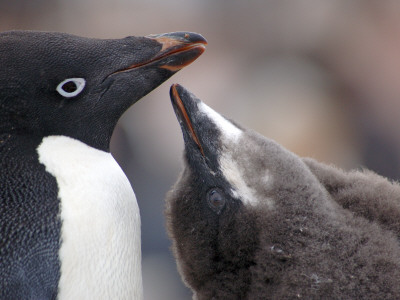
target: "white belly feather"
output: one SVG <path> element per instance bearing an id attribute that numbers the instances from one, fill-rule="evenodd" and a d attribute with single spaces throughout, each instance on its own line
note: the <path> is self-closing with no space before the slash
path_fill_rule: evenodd
<path id="1" fill-rule="evenodd" d="M 127 178 L 110 153 L 105 152 L 92 148 L 81 142 L 64 136 L 53 136 L 44 138 L 38 149 L 39 160 L 56 179 L 58 184 L 60 204 L 60 216 L 62 221 L 60 257 L 61 265 L 61 276 L 59 284 L 59 299 L 142 299 L 141 257 L 140 238 L 140 217 L 135 195 Z"/>

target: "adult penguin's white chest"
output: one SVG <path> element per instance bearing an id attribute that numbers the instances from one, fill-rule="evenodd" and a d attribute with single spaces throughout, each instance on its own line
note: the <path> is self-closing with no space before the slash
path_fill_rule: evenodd
<path id="1" fill-rule="evenodd" d="M 62 221 L 59 256 L 61 265 L 58 299 L 142 299 L 141 259 L 140 236 L 140 217 L 135 195 L 127 178 L 110 153 L 105 152 L 92 148 L 81 142 L 64 136 L 52 136 L 44 138 L 38 149 L 39 160 L 56 179 L 59 188 L 58 195 L 60 202 L 60 217 Z"/>

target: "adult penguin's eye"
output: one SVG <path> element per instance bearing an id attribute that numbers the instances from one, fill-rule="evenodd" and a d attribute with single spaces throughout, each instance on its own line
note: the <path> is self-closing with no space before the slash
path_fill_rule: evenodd
<path id="1" fill-rule="evenodd" d="M 59 94 L 64 97 L 69 98 L 74 97 L 81 93 L 85 86 L 86 81 L 82 78 L 69 78 L 67 79 L 66 79 L 60 83 L 58 85 L 56 89 Z"/>
<path id="2" fill-rule="evenodd" d="M 213 188 L 207 192 L 207 201 L 209 206 L 212 210 L 218 214 L 220 214 L 226 203 L 225 195 L 223 193 L 219 188 Z"/>

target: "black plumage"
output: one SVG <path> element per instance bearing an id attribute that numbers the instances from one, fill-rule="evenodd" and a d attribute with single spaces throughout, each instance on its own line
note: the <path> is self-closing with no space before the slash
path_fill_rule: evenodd
<path id="1" fill-rule="evenodd" d="M 167 228 L 173 243 L 173 251 L 184 282 L 192 289 L 195 299 L 399 299 L 400 295 L 399 189 L 398 185 L 368 171 L 347 173 L 309 159 L 302 159 L 271 140 L 231 122 L 217 114 L 181 86 L 175 84 L 171 89 L 171 99 L 182 129 L 185 143 L 184 168 L 178 180 L 166 197 Z"/>
<path id="2" fill-rule="evenodd" d="M 204 50 L 205 40 L 198 34 L 184 32 L 109 40 L 85 38 L 62 33 L 25 31 L 0 32 L 0 216 L 0 299 L 53 299 L 57 297 L 61 263 L 58 252 L 63 242 L 60 233 L 62 226 L 60 215 L 60 199 L 56 178 L 51 175 L 39 161 L 38 147 L 46 136 L 63 136 L 77 140 L 95 149 L 108 152 L 112 132 L 120 116 L 133 104 L 167 79 L 177 71 L 195 60 Z"/>

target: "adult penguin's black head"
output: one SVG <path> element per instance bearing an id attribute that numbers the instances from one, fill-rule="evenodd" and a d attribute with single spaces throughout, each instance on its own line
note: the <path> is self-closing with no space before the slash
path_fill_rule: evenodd
<path id="1" fill-rule="evenodd" d="M 0 134 L 11 134 L 33 135 L 41 137 L 52 135 L 65 135 L 79 140 L 93 147 L 103 150 L 108 150 L 112 132 L 119 118 L 129 107 L 179 70 L 192 62 L 204 52 L 206 42 L 203 37 L 195 33 L 179 32 L 141 37 L 128 37 L 121 39 L 92 39 L 61 33 L 22 31 L 0 32 Z"/>

